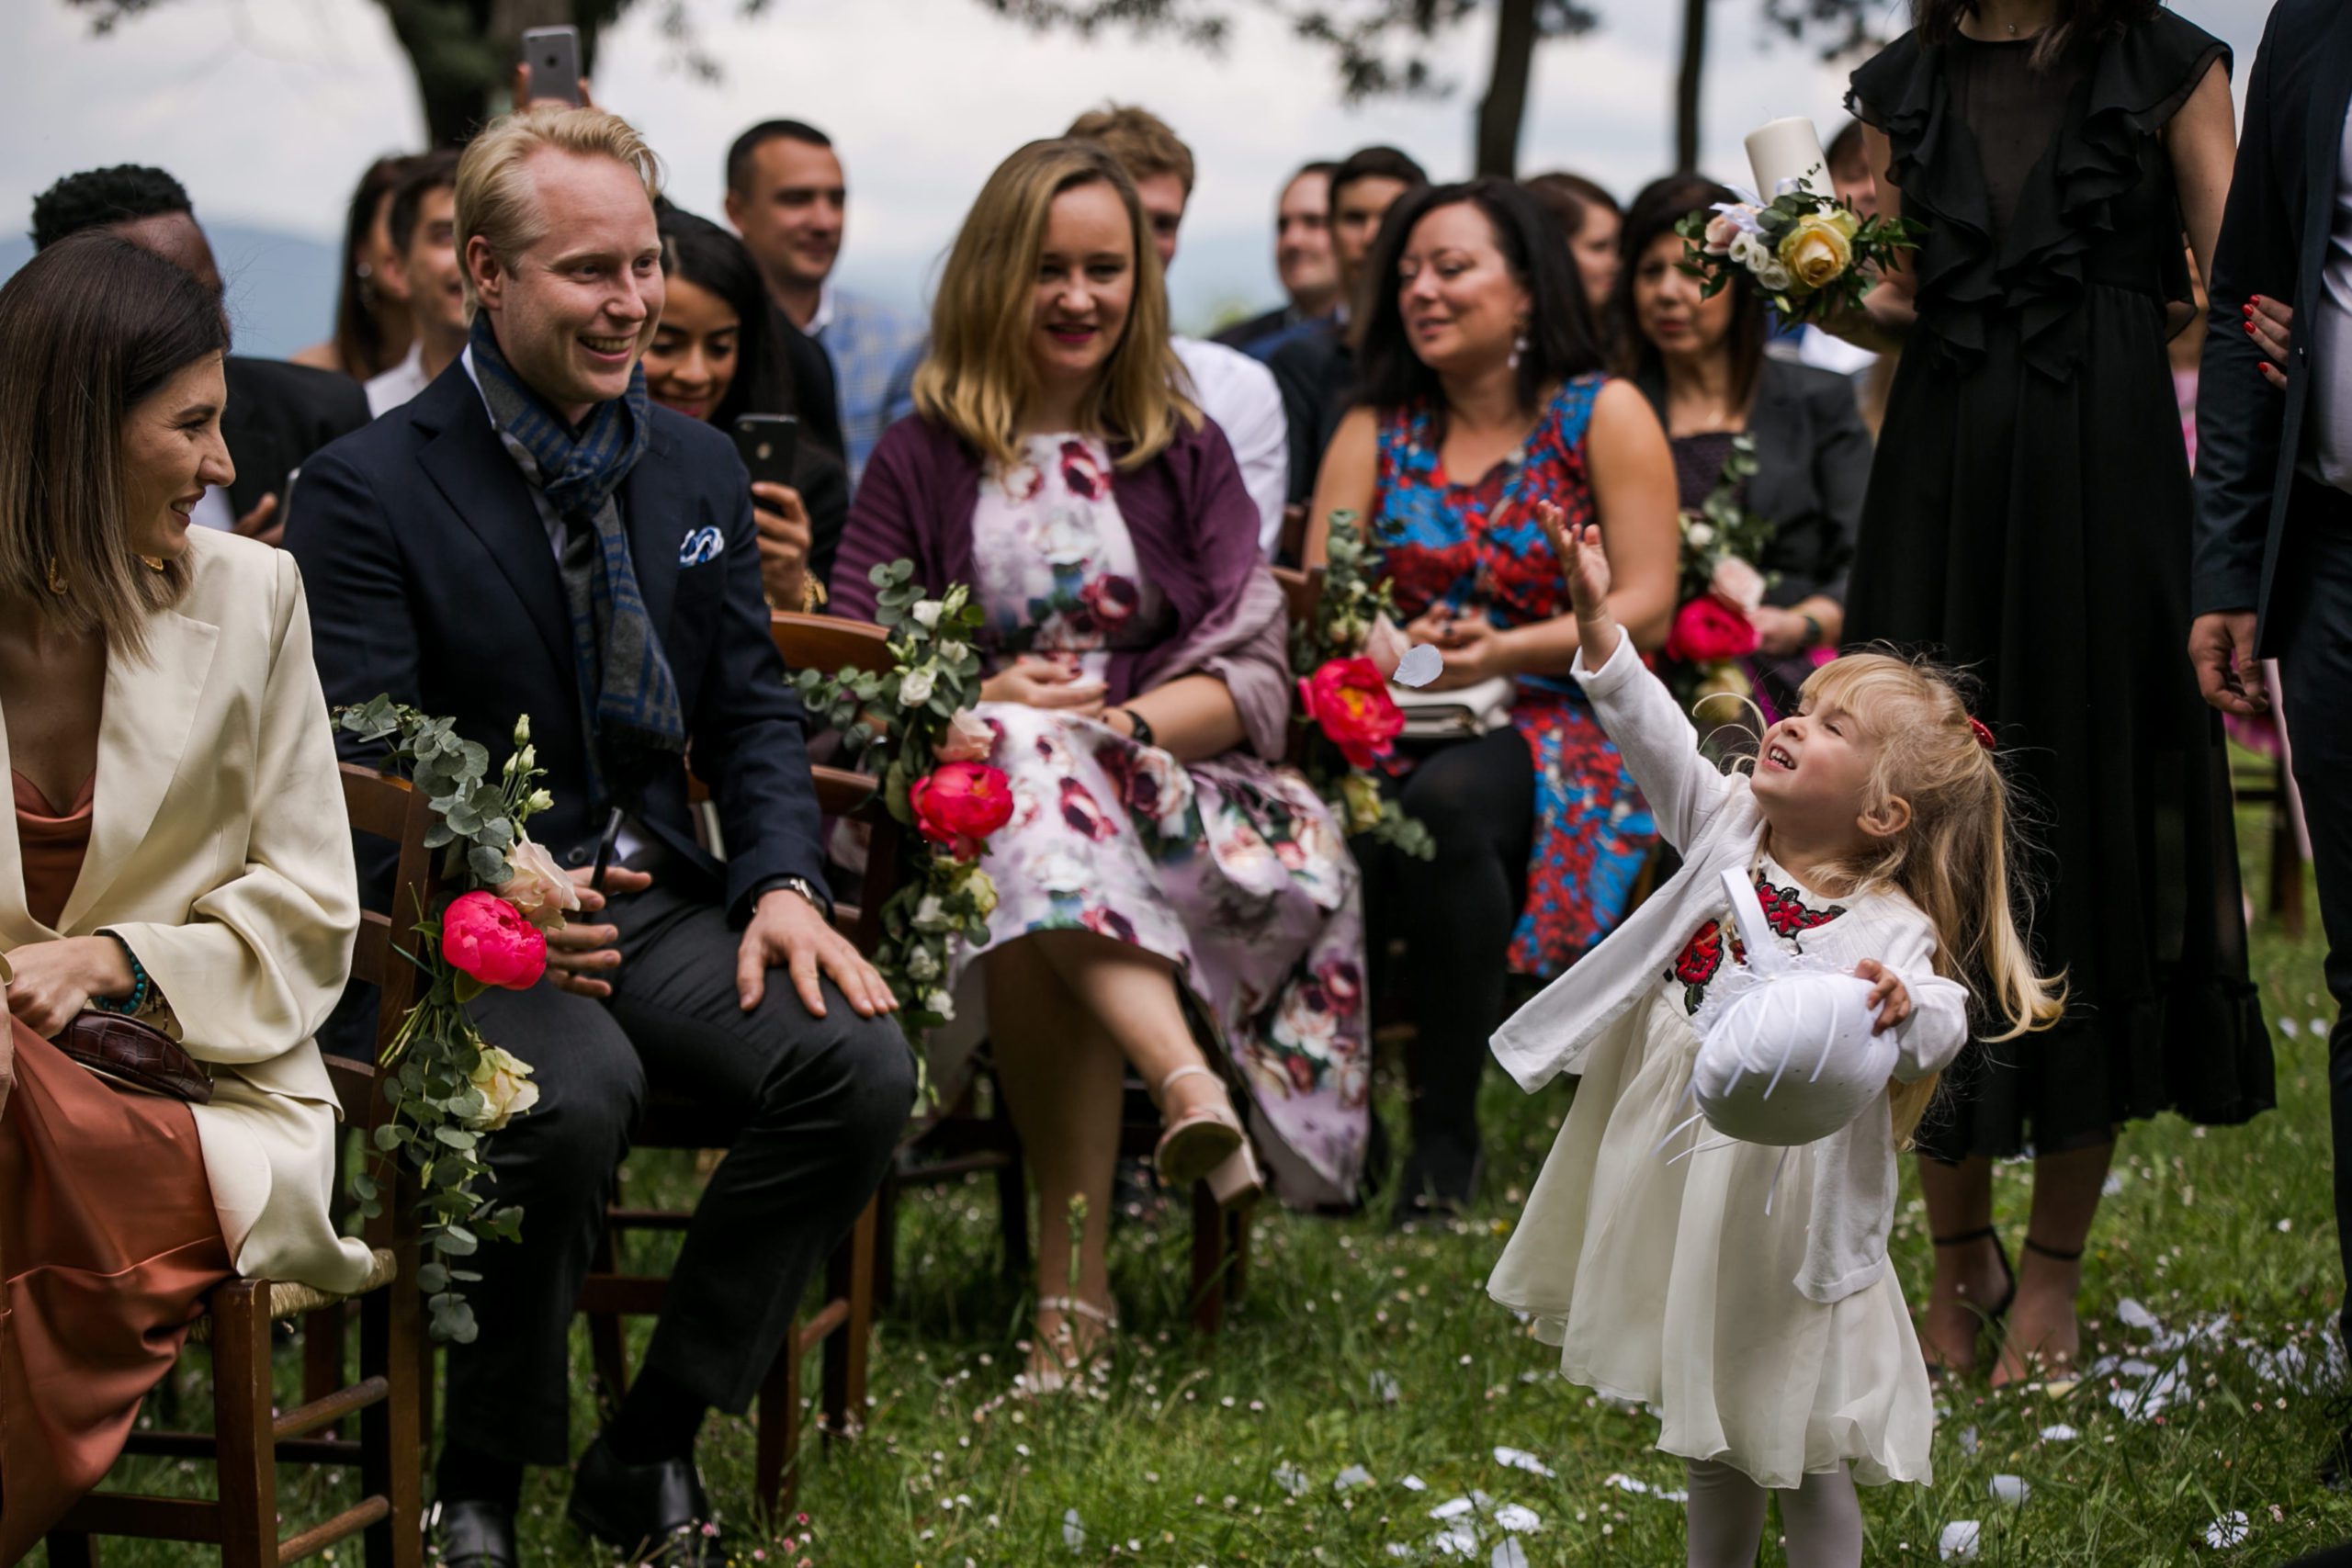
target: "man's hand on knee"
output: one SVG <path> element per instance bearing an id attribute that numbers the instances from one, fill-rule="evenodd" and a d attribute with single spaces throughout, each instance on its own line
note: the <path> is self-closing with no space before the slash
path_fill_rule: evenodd
<path id="1" fill-rule="evenodd" d="M 778 966 L 786 968 L 805 1008 L 813 1017 L 826 1016 L 819 976 L 830 976 L 861 1017 L 870 1018 L 898 1010 L 898 1003 L 879 974 L 846 938 L 834 930 L 820 908 L 795 891 L 778 888 L 762 897 L 739 946 L 738 976 L 740 1005 L 745 1012 L 754 1010 L 765 995 L 767 970 Z"/>

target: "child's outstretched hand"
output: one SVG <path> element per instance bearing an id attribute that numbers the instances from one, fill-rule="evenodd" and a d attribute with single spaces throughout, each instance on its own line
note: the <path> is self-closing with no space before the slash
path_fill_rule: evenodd
<path id="1" fill-rule="evenodd" d="M 1571 530 L 1558 504 L 1545 501 L 1534 503 L 1533 512 L 1565 572 L 1574 611 L 1579 621 L 1592 620 L 1605 613 L 1611 580 L 1610 566 L 1600 544 L 1598 525 L 1589 525 Z"/>
<path id="2" fill-rule="evenodd" d="M 1874 982 L 1866 1004 L 1878 1011 L 1872 1032 L 1873 1036 L 1903 1023 L 1913 1012 L 1913 1005 L 1906 988 L 1899 977 L 1874 960 L 1865 959 L 1857 964 L 1853 973 L 1859 977 Z"/>

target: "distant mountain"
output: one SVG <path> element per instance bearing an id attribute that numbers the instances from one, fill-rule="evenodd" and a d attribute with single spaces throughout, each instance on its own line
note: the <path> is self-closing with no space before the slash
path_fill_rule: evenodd
<path id="1" fill-rule="evenodd" d="M 207 221 L 206 228 L 226 281 L 237 353 L 253 356 L 281 358 L 326 337 L 333 324 L 339 247 L 309 237 L 229 222 Z M 0 280 L 14 274 L 33 253 L 29 241 L 18 233 L 0 241 Z"/>

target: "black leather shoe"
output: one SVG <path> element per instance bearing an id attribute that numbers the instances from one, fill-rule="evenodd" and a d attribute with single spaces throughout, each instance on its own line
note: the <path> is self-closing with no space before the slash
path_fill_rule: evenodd
<path id="1" fill-rule="evenodd" d="M 515 1536 L 515 1510 L 504 1504 L 476 1500 L 460 1500 L 435 1505 L 427 1523 L 428 1535 L 437 1542 L 439 1568 L 514 1568 L 519 1562 Z"/>
<path id="2" fill-rule="evenodd" d="M 571 1520 L 589 1535 L 635 1555 L 631 1561 L 658 1562 L 668 1568 L 724 1568 L 727 1559 L 698 1472 L 691 1458 L 644 1465 L 628 1465 L 614 1456 L 601 1434 L 577 1463 L 568 1511 Z"/>

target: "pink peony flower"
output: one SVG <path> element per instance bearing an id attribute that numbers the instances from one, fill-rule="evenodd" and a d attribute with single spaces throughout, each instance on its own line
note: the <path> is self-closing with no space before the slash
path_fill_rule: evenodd
<path id="1" fill-rule="evenodd" d="M 1369 657 L 1359 656 L 1350 659 L 1332 659 L 1298 683 L 1303 712 L 1336 744 L 1351 767 L 1366 768 L 1393 752 L 1395 739 L 1404 728 L 1404 717 L 1388 693 L 1386 683 Z"/>
<path id="2" fill-rule="evenodd" d="M 1738 610 L 1709 592 L 1685 604 L 1676 614 L 1665 651 L 1669 658 L 1686 663 L 1701 664 L 1736 658 L 1754 651 L 1759 639 L 1754 624 Z"/>
<path id="3" fill-rule="evenodd" d="M 442 919 L 441 954 L 454 968 L 486 986 L 522 991 L 536 984 L 546 971 L 546 938 L 514 904 L 491 893 L 476 890 L 454 899 Z"/>
<path id="4" fill-rule="evenodd" d="M 916 783 L 910 791 L 909 805 L 919 830 L 925 839 L 948 849 L 956 860 L 977 859 L 989 836 L 1006 824 L 1012 814 L 1013 802 L 1007 775 L 996 768 L 971 761 L 944 762 Z"/>

